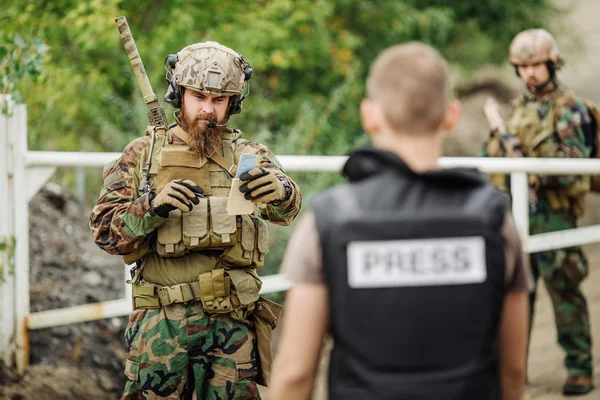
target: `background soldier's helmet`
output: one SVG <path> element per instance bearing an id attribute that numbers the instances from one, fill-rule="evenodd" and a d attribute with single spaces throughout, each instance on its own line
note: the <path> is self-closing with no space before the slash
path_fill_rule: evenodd
<path id="1" fill-rule="evenodd" d="M 510 63 L 516 66 L 521 65 L 528 65 L 546 62 L 553 62 L 557 70 L 564 65 L 564 61 L 561 56 L 556 42 L 553 36 L 547 31 L 543 29 L 530 29 L 521 32 L 514 38 L 510 46 L 509 55 L 510 59 Z"/>
<path id="2" fill-rule="evenodd" d="M 191 45 L 184 48 L 176 54 L 168 55 L 165 61 L 165 67 L 167 71 L 166 79 L 170 83 L 164 99 L 170 104 L 177 108 L 181 108 L 181 87 L 203 93 L 234 96 L 230 104 L 229 114 L 240 113 L 242 102 L 245 97 L 241 94 L 252 74 L 252 69 L 250 65 L 242 56 L 231 49 L 216 42 L 208 41 Z"/>

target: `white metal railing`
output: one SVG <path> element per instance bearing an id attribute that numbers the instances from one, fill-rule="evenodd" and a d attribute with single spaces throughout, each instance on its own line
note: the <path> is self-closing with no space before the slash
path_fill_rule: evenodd
<path id="1" fill-rule="evenodd" d="M 0 288 L 3 306 L 0 310 L 0 351 L 6 362 L 10 362 L 13 352 L 19 370 L 23 369 L 28 359 L 27 331 L 65 324 L 128 315 L 131 310 L 131 296 L 127 295 L 121 299 L 33 313 L 29 313 L 29 262 L 28 201 L 52 174 L 57 166 L 78 166 L 99 167 L 120 156 L 120 153 L 45 152 L 27 151 L 26 115 L 24 106 L 17 106 L 11 118 L 0 116 L 0 202 L 7 201 L 8 208 L 0 208 L 0 237 L 14 235 L 16 239 L 15 268 L 14 278 L 5 273 L 8 282 Z M 444 168 L 457 167 L 473 167 L 487 173 L 510 173 L 513 202 L 513 215 L 526 252 L 534 252 L 590 243 L 600 241 L 600 225 L 530 236 L 528 223 L 529 219 L 527 173 L 544 174 L 600 174 L 600 160 L 578 159 L 538 159 L 472 158 L 447 158 L 440 158 L 439 165 Z M 345 156 L 280 156 L 280 160 L 287 171 L 339 171 L 346 160 Z M 289 282 L 280 275 L 264 276 L 262 293 L 282 291 L 289 289 Z M 5 254 L 0 254 L 0 261 L 4 260 Z"/>

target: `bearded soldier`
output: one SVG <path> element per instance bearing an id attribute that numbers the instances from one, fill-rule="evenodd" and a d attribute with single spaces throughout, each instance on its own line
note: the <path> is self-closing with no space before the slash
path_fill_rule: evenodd
<path id="1" fill-rule="evenodd" d="M 561 85 L 557 79 L 556 73 L 564 64 L 553 35 L 542 29 L 531 29 L 519 33 L 512 42 L 510 48 L 510 61 L 519 77 L 525 84 L 528 91 L 514 100 L 512 112 L 506 122 L 506 132 L 494 132 L 484 146 L 482 156 L 499 157 L 507 156 L 506 137 L 518 138 L 523 157 L 587 158 L 591 154 L 595 133 L 592 123 L 592 116 L 584 100 Z M 553 303 L 559 343 L 566 353 L 566 364 L 568 378 L 563 388 L 564 394 L 571 395 L 584 394 L 592 390 L 593 363 L 588 310 L 586 300 L 581 290 L 581 283 L 588 273 L 588 263 L 580 246 L 534 253 L 530 256 L 534 278 L 542 277 L 545 283 Z M 590 190 L 590 177 L 573 175 L 557 176 L 531 175 L 529 179 L 530 188 L 536 193 L 537 203 L 530 213 L 530 234 L 535 234 L 575 228 L 577 220 L 584 214 L 584 194 Z M 532 324 L 535 288 L 530 298 Z M 496 181 L 503 187 L 505 180 Z"/>
<path id="2" fill-rule="evenodd" d="M 168 56 L 166 61 L 168 89 L 164 99 L 175 108 L 176 123 L 165 130 L 149 129 L 146 135 L 131 142 L 118 160 L 105 166 L 100 197 L 91 215 L 90 224 L 96 244 L 109 253 L 124 256 L 127 263 L 137 262 L 132 274 L 133 310 L 125 335 L 128 347 L 128 356 L 125 371 L 128 379 L 123 395 L 123 399 L 208 399 L 259 398 L 257 383 L 268 384 L 270 369 L 270 334 L 277 321 L 280 306 L 259 297 L 261 281 L 255 271 L 263 265 L 269 246 L 267 221 L 287 226 L 299 212 L 302 200 L 300 189 L 284 172 L 278 160 L 264 145 L 244 139 L 240 131 L 228 127 L 230 116 L 241 111 L 245 88 L 252 73 L 251 65 L 238 53 L 216 42 L 203 42 L 186 47 L 176 54 Z M 228 199 L 231 189 L 255 204 L 251 214 L 231 215 L 228 211 Z M 242 154 L 257 155 L 257 163 L 240 175 L 236 185 L 231 186 Z"/>

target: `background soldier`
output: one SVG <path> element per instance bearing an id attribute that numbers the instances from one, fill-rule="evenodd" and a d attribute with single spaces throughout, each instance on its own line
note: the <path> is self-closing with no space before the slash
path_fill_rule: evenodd
<path id="1" fill-rule="evenodd" d="M 368 98 L 360 105 L 363 127 L 369 134 L 375 149 L 362 149 L 352 153 L 343 170 L 351 183 L 329 190 L 313 199 L 313 212 L 302 218 L 289 244 L 284 262 L 285 275 L 294 283 L 286 298 L 286 314 L 270 397 L 289 400 L 309 398 L 326 332 L 335 340 L 330 363 L 328 389 L 330 399 L 491 399 L 520 400 L 524 390 L 528 305 L 530 278 L 514 223 L 507 213 L 508 199 L 476 171 L 465 169 L 439 170 L 437 163 L 445 135 L 453 130 L 460 117 L 460 104 L 452 99 L 447 64 L 437 52 L 424 44 L 408 44 L 388 48 L 372 64 L 367 84 Z"/>
<path id="2" fill-rule="evenodd" d="M 583 99 L 562 87 L 557 80 L 556 73 L 564 64 L 555 41 L 550 33 L 541 29 L 531 29 L 519 33 L 510 45 L 510 61 L 514 66 L 517 74 L 529 90 L 514 101 L 512 112 L 506 122 L 507 132 L 492 132 L 492 137 L 485 143 L 482 155 L 494 157 L 508 156 L 500 138 L 512 134 L 519 138 L 523 157 L 554 157 L 589 158 L 595 133 L 589 111 Z M 563 388 L 564 394 L 583 394 L 592 390 L 593 362 L 587 303 L 579 286 L 588 273 L 588 263 L 580 246 L 563 249 L 534 253 L 530 256 L 534 280 L 542 276 L 553 303 L 559 343 L 566 353 L 566 363 L 568 378 Z M 530 234 L 534 234 L 575 228 L 577 219 L 584 214 L 584 196 L 590 187 L 590 178 L 586 176 L 533 176 L 529 177 L 530 186 L 537 194 L 537 204 L 530 214 Z M 535 298 L 535 289 L 531 296 L 531 323 Z"/>
<path id="3" fill-rule="evenodd" d="M 279 161 L 265 146 L 243 139 L 241 132 L 227 127 L 230 116 L 241 111 L 244 88 L 253 73 L 250 65 L 236 52 L 215 42 L 205 42 L 189 46 L 167 59 L 167 78 L 169 85 L 165 100 L 175 107 L 177 123 L 132 141 L 119 159 L 105 167 L 101 195 L 92 213 L 90 223 L 96 243 L 107 252 L 125 256 L 127 263 L 138 262 L 138 267 L 133 275 L 133 310 L 126 333 L 129 354 L 125 371 L 128 379 L 123 395 L 125 399 L 226 398 L 259 398 L 256 382 L 267 384 L 270 370 L 270 334 L 281 308 L 259 297 L 261 282 L 255 270 L 263 265 L 269 242 L 267 221 L 286 226 L 296 217 L 301 205 L 301 193 L 296 184 L 285 175 Z M 228 196 L 240 157 L 245 153 L 258 155 L 256 167 L 241 175 L 240 191 L 257 206 L 251 215 L 229 215 L 226 211 Z M 145 192 L 145 177 L 151 190 Z"/>

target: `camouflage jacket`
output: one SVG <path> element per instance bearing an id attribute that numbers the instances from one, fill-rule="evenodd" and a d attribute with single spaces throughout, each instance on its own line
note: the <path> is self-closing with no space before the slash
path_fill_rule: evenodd
<path id="1" fill-rule="evenodd" d="M 572 93 L 563 90 L 559 88 L 541 101 L 530 93 L 519 96 L 513 103 L 510 115 L 506 122 L 508 133 L 518 136 L 522 144 L 523 156 L 528 157 L 585 158 L 589 158 L 591 150 L 586 144 L 583 128 L 591 123 L 591 117 L 584 101 Z M 565 175 L 559 176 L 539 175 L 530 179 L 539 190 L 554 189 L 568 193 L 573 197 L 578 197 L 589 190 L 589 177 L 576 175 Z M 480 155 L 491 157 L 505 157 L 506 154 L 499 143 L 498 135 L 494 131 L 490 137 L 485 143 Z"/>
<path id="2" fill-rule="evenodd" d="M 111 254 L 126 255 L 135 252 L 167 218 L 151 215 L 149 193 L 138 196 L 143 167 L 148 156 L 150 144 L 149 131 L 145 136 L 134 140 L 126 146 L 120 158 L 106 165 L 103 172 L 103 183 L 99 198 L 90 216 L 90 226 L 96 245 Z M 289 225 L 301 209 L 302 197 L 299 187 L 291 178 L 287 177 L 293 188 L 292 195 L 288 200 L 277 205 L 259 203 L 258 212 L 259 217 L 279 225 Z M 275 156 L 266 146 L 243 139 L 240 135 L 234 142 L 234 146 L 250 146 L 258 149 L 259 162 L 257 166 L 274 171 L 276 175 L 285 176 L 284 170 Z M 179 141 L 175 136 L 174 141 Z"/>

